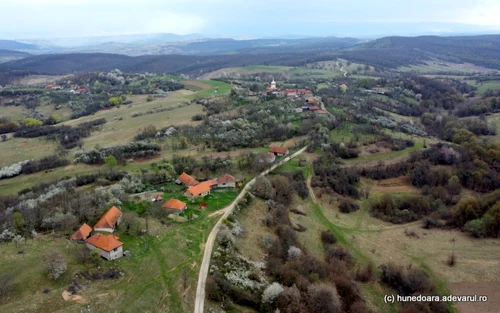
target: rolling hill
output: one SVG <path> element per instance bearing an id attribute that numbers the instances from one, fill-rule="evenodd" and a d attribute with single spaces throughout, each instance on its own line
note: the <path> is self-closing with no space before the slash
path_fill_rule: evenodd
<path id="1" fill-rule="evenodd" d="M 0 49 L 15 50 L 35 50 L 39 48 L 37 45 L 30 44 L 12 40 L 0 40 Z"/>

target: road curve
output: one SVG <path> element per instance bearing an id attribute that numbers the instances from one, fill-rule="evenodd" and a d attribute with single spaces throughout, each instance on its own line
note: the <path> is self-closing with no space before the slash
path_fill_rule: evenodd
<path id="1" fill-rule="evenodd" d="M 197 287 L 194 313 L 204 313 L 205 289 L 206 281 L 208 274 L 211 256 L 215 239 L 221 227 L 222 223 L 233 211 L 236 205 L 244 196 L 248 192 L 255 182 L 256 178 L 254 178 L 249 182 L 247 183 L 233 202 L 225 208 L 225 213 L 218 221 L 210 233 L 205 244 L 203 258 L 200 269 Z M 307 146 L 306 146 L 272 166 L 272 167 L 261 173 L 257 176 L 264 176 L 278 167 L 284 164 L 302 153 L 306 150 Z"/>

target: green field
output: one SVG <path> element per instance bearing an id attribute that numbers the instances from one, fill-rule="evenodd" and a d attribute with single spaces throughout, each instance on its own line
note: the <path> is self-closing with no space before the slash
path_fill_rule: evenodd
<path id="1" fill-rule="evenodd" d="M 500 90 L 500 81 L 485 81 L 487 82 L 482 82 L 478 84 L 476 84 L 477 89 L 478 88 L 477 92 L 481 94 L 483 94 L 487 92 L 489 90 L 495 91 Z"/>
<path id="2" fill-rule="evenodd" d="M 13 138 L 4 142 L 0 142 L 0 168 L 5 166 L 25 160 L 36 159 L 53 154 L 56 151 L 57 145 L 54 141 L 47 140 L 39 138 Z"/>
<path id="3" fill-rule="evenodd" d="M 456 63 L 444 62 L 428 61 L 420 64 L 406 66 L 400 67 L 395 70 L 405 72 L 415 72 L 421 74 L 430 74 L 444 72 L 456 72 L 460 74 L 469 75 L 469 74 L 486 72 L 490 72 L 493 70 L 467 63 Z"/>
<path id="4" fill-rule="evenodd" d="M 196 82 L 209 85 L 213 87 L 206 89 L 202 89 L 194 94 L 188 96 L 187 98 L 190 99 L 201 98 L 206 97 L 221 96 L 226 95 L 230 93 L 232 87 L 228 84 L 223 82 L 212 80 L 197 80 Z"/>
<path id="5" fill-rule="evenodd" d="M 236 70 L 250 72 L 256 71 L 265 72 L 276 72 L 287 71 L 291 69 L 292 69 L 292 67 L 284 66 L 274 66 L 256 65 L 252 65 L 250 66 L 240 67 L 230 68 L 229 70 L 233 69 Z"/>

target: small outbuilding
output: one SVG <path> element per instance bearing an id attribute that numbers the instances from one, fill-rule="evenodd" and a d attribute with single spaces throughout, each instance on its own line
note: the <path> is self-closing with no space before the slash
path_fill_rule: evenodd
<path id="1" fill-rule="evenodd" d="M 81 242 L 83 243 L 85 240 L 89 238 L 92 233 L 92 229 L 88 224 L 84 223 L 82 226 L 71 235 L 70 239 L 74 241 Z"/>
<path id="2" fill-rule="evenodd" d="M 171 198 L 162 205 L 162 208 L 166 209 L 169 212 L 177 214 L 181 213 L 185 210 L 187 209 L 187 205 L 185 202 L 172 198 Z"/>
<path id="3" fill-rule="evenodd" d="M 227 174 L 216 179 L 217 185 L 215 185 L 219 188 L 233 187 L 233 189 L 236 185 L 236 178 L 231 175 Z"/>
<path id="4" fill-rule="evenodd" d="M 106 212 L 96 224 L 93 229 L 96 231 L 108 232 L 113 233 L 116 228 L 120 224 L 122 216 L 122 212 L 115 206 L 114 206 Z"/>
<path id="5" fill-rule="evenodd" d="M 199 182 L 187 173 L 183 172 L 178 178 L 175 182 L 177 183 L 175 184 L 183 184 L 183 185 L 188 187 L 197 185 Z"/>
<path id="6" fill-rule="evenodd" d="M 273 153 L 274 155 L 281 156 L 287 155 L 289 152 L 288 148 L 284 147 L 272 146 L 270 148 L 270 153 Z"/>

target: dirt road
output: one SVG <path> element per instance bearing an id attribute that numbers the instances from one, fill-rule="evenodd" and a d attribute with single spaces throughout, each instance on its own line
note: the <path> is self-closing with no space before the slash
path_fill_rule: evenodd
<path id="1" fill-rule="evenodd" d="M 251 188 L 255 182 L 256 178 L 255 178 L 248 182 L 234 201 L 224 209 L 224 214 L 218 221 L 210 233 L 204 246 L 204 254 L 200 269 L 197 287 L 194 313 L 204 313 L 205 289 L 206 281 L 208 274 L 210 261 L 215 239 L 221 227 L 222 223 L 232 212 L 237 204 Z M 267 170 L 258 175 L 260 176 L 264 176 L 278 167 L 304 152 L 307 147 L 304 147 L 290 156 L 285 158 Z"/>

